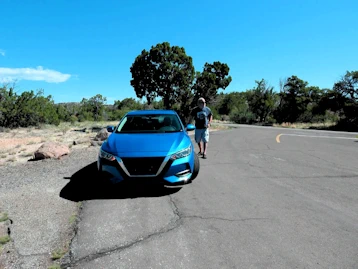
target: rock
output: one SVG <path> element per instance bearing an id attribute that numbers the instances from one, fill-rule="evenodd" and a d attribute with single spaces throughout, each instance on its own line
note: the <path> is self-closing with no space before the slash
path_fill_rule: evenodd
<path id="1" fill-rule="evenodd" d="M 68 146 L 59 143 L 53 142 L 45 142 L 34 154 L 34 159 L 37 160 L 51 158 L 59 159 L 61 157 L 70 153 L 70 150 Z"/>
<path id="2" fill-rule="evenodd" d="M 102 141 L 106 140 L 109 136 L 109 133 L 106 128 L 102 128 L 97 134 L 94 140 L 97 141 Z"/>
<path id="3" fill-rule="evenodd" d="M 90 143 L 90 139 L 88 138 L 80 138 L 80 139 L 73 141 L 73 145 L 83 144 L 86 143 Z"/>
<path id="4" fill-rule="evenodd" d="M 105 141 L 97 141 L 97 145 L 101 146 L 104 142 Z"/>
<path id="5" fill-rule="evenodd" d="M 94 146 L 101 146 L 102 145 L 104 141 L 97 141 L 93 140 L 92 142 L 91 140 L 91 145 Z"/>
<path id="6" fill-rule="evenodd" d="M 100 127 L 92 127 L 92 130 L 90 131 L 94 132 L 98 132 L 103 129 Z"/>

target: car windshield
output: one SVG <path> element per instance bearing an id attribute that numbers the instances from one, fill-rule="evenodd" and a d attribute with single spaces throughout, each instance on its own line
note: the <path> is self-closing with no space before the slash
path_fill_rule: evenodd
<path id="1" fill-rule="evenodd" d="M 119 124 L 116 133 L 151 133 L 182 132 L 182 126 L 177 115 L 173 114 L 154 114 L 150 115 L 144 114 L 146 115 L 126 115 Z"/>

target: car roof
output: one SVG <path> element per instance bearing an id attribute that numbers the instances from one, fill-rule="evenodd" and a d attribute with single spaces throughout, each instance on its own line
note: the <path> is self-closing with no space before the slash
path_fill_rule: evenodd
<path id="1" fill-rule="evenodd" d="M 159 110 L 134 110 L 127 113 L 127 115 L 145 115 L 152 114 L 150 115 L 157 114 L 174 115 L 177 113 L 173 110 L 161 110 L 157 109 Z"/>

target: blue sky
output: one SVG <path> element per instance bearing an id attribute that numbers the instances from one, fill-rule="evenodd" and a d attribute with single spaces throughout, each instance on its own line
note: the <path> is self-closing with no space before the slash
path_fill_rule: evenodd
<path id="1" fill-rule="evenodd" d="M 0 0 L 0 81 L 17 80 L 17 91 L 44 89 L 46 95 L 51 94 L 56 102 L 79 102 L 84 97 L 88 98 L 99 93 L 107 97 L 109 104 L 127 97 L 135 97 L 134 91 L 130 84 L 131 74 L 129 69 L 135 58 L 144 49 L 149 50 L 151 46 L 166 41 L 185 48 L 187 54 L 193 57 L 195 69 L 201 71 L 205 62 L 221 61 L 228 64 L 233 81 L 225 92 L 242 91 L 253 87 L 256 80 L 265 79 L 278 91 L 279 79 L 295 75 L 315 86 L 330 87 L 347 71 L 358 70 L 358 55 L 357 51 L 358 37 L 357 16 L 358 0 L 316 0 L 288 1 L 278 0 L 244 1 L 234 0 L 208 1 L 198 0 L 166 1 L 162 0 L 142 1 L 109 0 L 105 1 L 63 0 Z"/>

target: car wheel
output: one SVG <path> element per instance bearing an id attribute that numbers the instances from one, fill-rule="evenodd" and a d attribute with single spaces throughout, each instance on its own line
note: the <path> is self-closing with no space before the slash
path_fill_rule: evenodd
<path id="1" fill-rule="evenodd" d="M 195 153 L 194 158 L 194 167 L 192 176 L 190 180 L 193 181 L 197 176 L 199 172 L 200 168 L 200 163 L 199 158 Z"/>

